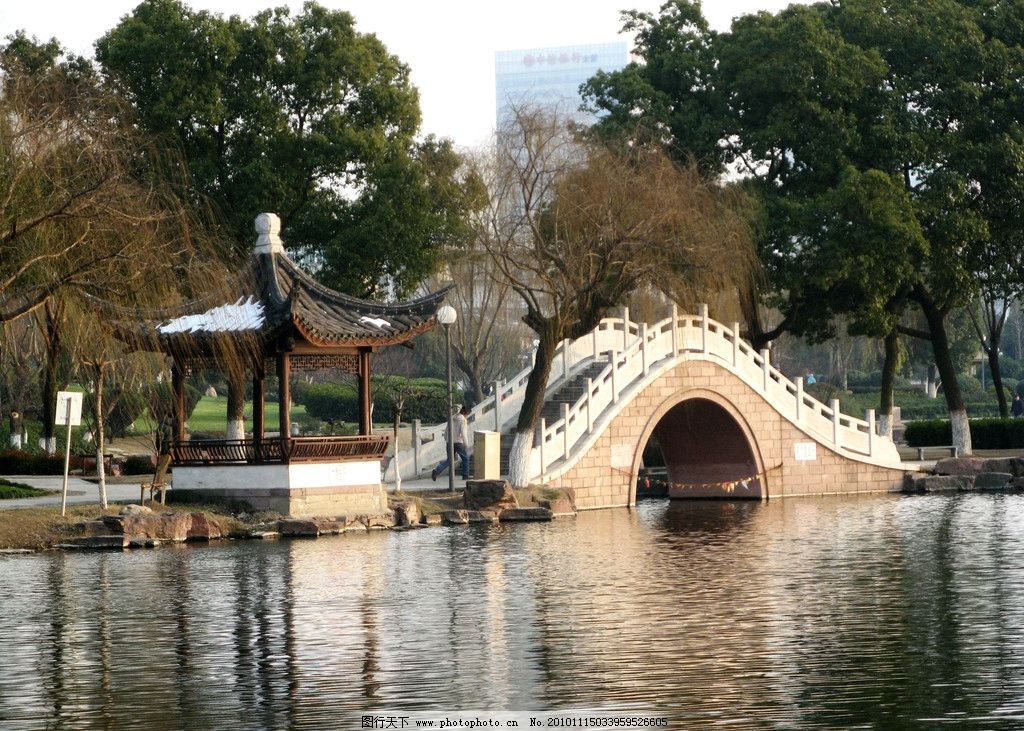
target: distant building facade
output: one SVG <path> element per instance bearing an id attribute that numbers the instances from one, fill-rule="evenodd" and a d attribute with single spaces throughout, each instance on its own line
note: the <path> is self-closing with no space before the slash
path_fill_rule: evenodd
<path id="1" fill-rule="evenodd" d="M 579 87 L 600 70 L 608 72 L 622 69 L 628 62 L 628 50 L 626 42 L 615 42 L 557 47 L 499 51 L 495 57 L 496 123 L 499 131 L 509 122 L 513 108 L 524 106 L 534 106 L 555 110 L 566 118 L 585 124 L 593 123 L 594 116 L 580 111 L 581 100 Z"/>

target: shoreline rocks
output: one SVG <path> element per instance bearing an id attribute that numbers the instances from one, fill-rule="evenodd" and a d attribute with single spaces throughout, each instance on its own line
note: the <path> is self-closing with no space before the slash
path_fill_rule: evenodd
<path id="1" fill-rule="evenodd" d="M 922 494 L 936 492 L 1005 492 L 1024 491 L 1024 457 L 993 458 L 956 457 L 938 460 L 931 473 L 905 474 L 903 493 Z"/>

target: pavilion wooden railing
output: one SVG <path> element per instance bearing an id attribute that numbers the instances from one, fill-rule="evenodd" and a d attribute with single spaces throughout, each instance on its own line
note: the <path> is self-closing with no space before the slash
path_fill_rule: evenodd
<path id="1" fill-rule="evenodd" d="M 266 438 L 258 442 L 252 439 L 232 440 L 192 440 L 173 444 L 171 448 L 172 464 L 192 466 L 205 465 L 258 464 L 331 462 L 382 459 L 390 442 L 390 435 L 372 435 L 368 436 L 332 436 L 277 438 Z"/>

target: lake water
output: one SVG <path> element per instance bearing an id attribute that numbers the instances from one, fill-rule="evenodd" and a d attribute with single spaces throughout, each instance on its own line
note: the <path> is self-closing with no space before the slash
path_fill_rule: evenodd
<path id="1" fill-rule="evenodd" d="M 672 728 L 838 728 L 1024 727 L 1024 496 L 956 496 L 826 498 L 754 503 L 649 501 L 634 510 L 599 511 L 550 524 L 478 526 L 276 542 L 238 542 L 121 553 L 60 554 L 0 557 L 0 729 L 149 729 L 350 728 L 361 712 L 475 709 L 513 710 L 582 709 L 665 714 Z"/>

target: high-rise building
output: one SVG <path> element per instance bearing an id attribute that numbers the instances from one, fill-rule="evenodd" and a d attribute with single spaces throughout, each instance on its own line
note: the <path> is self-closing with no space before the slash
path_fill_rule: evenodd
<path id="1" fill-rule="evenodd" d="M 580 111 L 581 100 L 579 87 L 598 71 L 617 71 L 628 63 L 628 51 L 626 42 L 614 42 L 560 47 L 499 51 L 495 55 L 496 120 L 499 131 L 508 122 L 511 110 L 518 106 L 535 106 L 555 110 L 565 117 L 583 123 L 593 122 L 593 116 Z"/>

